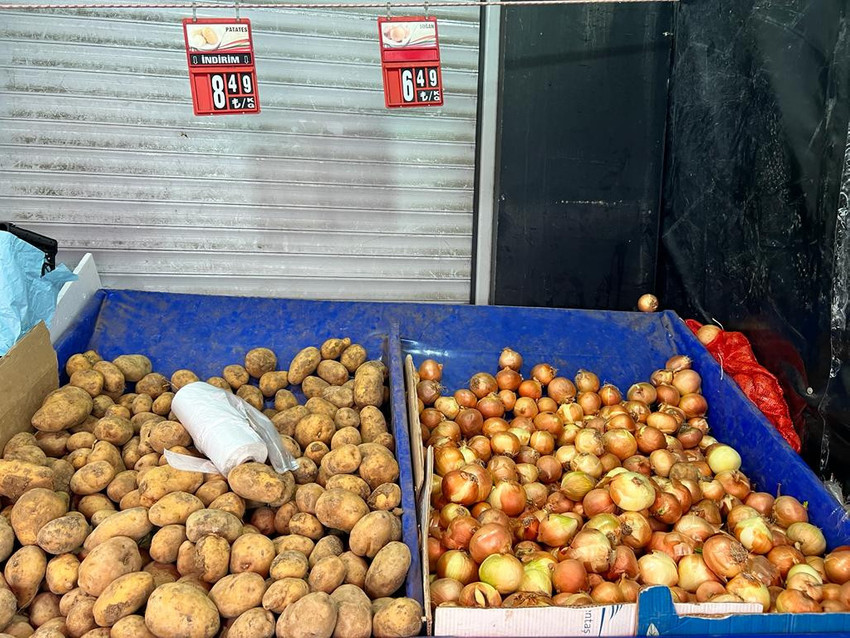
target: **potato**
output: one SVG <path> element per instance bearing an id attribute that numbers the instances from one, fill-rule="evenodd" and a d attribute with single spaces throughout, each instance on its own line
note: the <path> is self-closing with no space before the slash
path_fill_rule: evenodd
<path id="1" fill-rule="evenodd" d="M 34 464 L 35 465 L 46 465 L 47 457 L 43 450 L 38 445 L 29 445 L 19 447 L 12 451 L 5 454 L 3 459 L 11 461 L 15 460 Z"/>
<path id="2" fill-rule="evenodd" d="M 240 519 L 244 517 L 246 506 L 244 499 L 232 492 L 228 492 L 213 500 L 209 505 L 209 509 L 219 509 L 230 513 Z"/>
<path id="3" fill-rule="evenodd" d="M 192 371 L 187 369 L 180 369 L 173 373 L 170 379 L 170 383 L 172 388 L 175 392 L 186 385 L 199 381 L 199 377 Z"/>
<path id="4" fill-rule="evenodd" d="M 366 361 L 367 355 L 365 348 L 359 344 L 352 344 L 341 353 L 339 358 L 341 363 L 343 364 L 350 373 L 353 373 Z"/>
<path id="5" fill-rule="evenodd" d="M 275 532 L 274 523 L 275 509 L 268 507 L 261 507 L 256 509 L 251 513 L 249 521 L 251 526 L 256 528 L 258 534 L 271 535 Z"/>
<path id="6" fill-rule="evenodd" d="M 289 383 L 293 385 L 301 384 L 306 377 L 313 374 L 322 358 L 319 349 L 314 347 L 307 347 L 298 352 L 289 365 L 288 370 Z"/>
<path id="7" fill-rule="evenodd" d="M 88 553 L 79 566 L 78 581 L 80 589 L 87 594 L 95 597 L 99 596 L 110 583 L 120 576 L 141 570 L 143 565 L 141 555 L 135 541 L 127 537 L 118 537 L 109 539 L 95 547 Z"/>
<path id="8" fill-rule="evenodd" d="M 385 545 L 375 556 L 367 572 L 365 584 L 365 591 L 373 599 L 392 595 L 403 583 L 410 565 L 411 556 L 410 551 L 406 544 L 396 541 L 392 541 Z"/>
<path id="9" fill-rule="evenodd" d="M 364 442 L 371 442 L 381 434 L 388 432 L 386 420 L 381 410 L 371 404 L 363 407 L 360 413 L 360 431 Z"/>
<path id="10" fill-rule="evenodd" d="M 18 607 L 23 608 L 29 605 L 37 593 L 46 570 L 47 561 L 44 553 L 39 547 L 32 545 L 27 545 L 12 554 L 5 565 L 4 576 L 9 588 L 15 595 Z"/>
<path id="11" fill-rule="evenodd" d="M 148 513 L 149 519 L 152 524 L 161 527 L 176 524 L 184 524 L 189 515 L 204 508 L 203 502 L 194 495 L 184 492 L 171 492 L 163 497 L 151 506 Z"/>
<path id="12" fill-rule="evenodd" d="M 4 562 L 12 553 L 16 539 L 14 531 L 8 520 L 5 516 L 0 516 L 0 562 Z"/>
<path id="13" fill-rule="evenodd" d="M 306 595 L 286 607 L 278 619 L 276 626 L 276 638 L 330 638 L 337 623 L 337 607 L 325 592 L 315 592 Z"/>
<path id="14" fill-rule="evenodd" d="M 339 429 L 347 427 L 359 428 L 361 422 L 359 412 L 351 407 L 339 407 L 334 418 L 335 426 Z M 353 389 L 351 402 L 353 407 Z"/>
<path id="15" fill-rule="evenodd" d="M 149 598 L 145 612 L 145 623 L 149 631 L 159 638 L 211 638 L 216 635 L 220 627 L 220 618 L 216 606 L 203 591 L 184 583 L 169 583 L 157 587 Z"/>
<path id="16" fill-rule="evenodd" d="M 57 618 L 62 618 L 62 622 L 65 622 L 59 609 L 59 596 L 50 592 L 42 592 L 35 597 L 30 605 L 28 613 L 31 624 L 36 627 L 40 627 L 52 619 Z M 0 622 L 0 627 L 4 625 Z M 15 596 L 12 596 L 13 601 Z"/>
<path id="17" fill-rule="evenodd" d="M 5 628 L 4 632 L 5 636 L 11 636 L 14 638 L 26 638 L 30 636 L 34 633 L 33 627 L 29 625 L 24 617 L 20 616 L 15 616 L 10 624 Z M 48 638 L 59 638 L 64 635 L 59 632 L 51 632 Z"/>
<path id="18" fill-rule="evenodd" d="M 113 625 L 122 618 L 134 613 L 143 606 L 155 588 L 153 577 L 148 573 L 140 571 L 118 577 L 108 585 L 98 597 L 93 607 L 93 615 L 97 624 L 103 627 L 108 627 Z"/>
<path id="19" fill-rule="evenodd" d="M 113 502 L 119 502 L 126 494 L 136 489 L 137 485 L 136 481 L 137 477 L 137 471 L 133 470 L 126 470 L 116 475 L 107 487 L 106 493 Z"/>
<path id="20" fill-rule="evenodd" d="M 396 483 L 383 483 L 376 488 L 368 498 L 367 503 L 371 509 L 390 511 L 399 506 L 401 502 L 401 489 Z"/>
<path id="21" fill-rule="evenodd" d="M 124 465 L 120 452 L 116 446 L 106 441 L 99 441 L 94 445 L 86 463 L 94 463 L 100 461 L 106 461 L 113 467 L 116 474 L 127 469 Z"/>
<path id="22" fill-rule="evenodd" d="M 323 359 L 337 359 L 348 346 L 351 345 L 351 339 L 347 337 L 343 338 L 329 338 L 320 346 L 320 353 Z"/>
<path id="23" fill-rule="evenodd" d="M 62 595 L 72 590 L 77 586 L 78 573 L 80 562 L 73 554 L 68 553 L 59 555 L 51 559 L 46 565 L 45 582 L 49 591 L 58 595 Z"/>
<path id="24" fill-rule="evenodd" d="M 345 565 L 338 556 L 332 555 L 321 559 L 314 565 L 309 574 L 308 581 L 311 591 L 322 591 L 326 593 L 331 593 L 340 585 L 344 582 L 346 571 Z"/>
<path id="25" fill-rule="evenodd" d="M 223 390 L 228 393 L 232 393 L 233 391 L 229 383 L 222 377 L 216 376 L 212 376 L 214 377 L 209 377 L 206 381 L 208 384 Z"/>
<path id="26" fill-rule="evenodd" d="M 304 485 L 310 483 L 314 483 L 318 473 L 318 468 L 315 462 L 307 457 L 303 456 L 296 459 L 297 468 L 292 472 L 297 485 Z"/>
<path id="27" fill-rule="evenodd" d="M 327 359 L 320 362 L 316 369 L 316 374 L 321 378 L 333 386 L 340 386 L 349 379 L 349 372 L 342 363 L 334 360 Z"/>
<path id="28" fill-rule="evenodd" d="M 82 370 L 89 370 L 93 364 L 81 353 L 77 353 L 72 355 L 66 362 L 65 367 L 66 374 L 70 377 L 76 372 Z"/>
<path id="29" fill-rule="evenodd" d="M 363 605 L 369 608 L 371 613 L 371 601 L 364 591 L 360 587 L 350 584 L 341 585 L 330 595 L 332 600 L 338 605 L 342 603 L 347 603 Z"/>
<path id="30" fill-rule="evenodd" d="M 70 437 L 69 432 L 61 432 L 51 433 L 41 432 L 37 433 L 35 437 L 37 445 L 44 453 L 48 457 L 59 459 L 67 452 L 67 442 Z"/>
<path id="31" fill-rule="evenodd" d="M 328 535 L 320 539 L 316 544 L 308 559 L 309 565 L 312 568 L 322 559 L 332 556 L 340 556 L 345 549 L 340 537 Z"/>
<path id="32" fill-rule="evenodd" d="M 140 485 L 141 480 L 147 472 L 149 470 L 160 465 L 159 460 L 160 462 L 161 454 L 154 452 L 150 452 L 142 455 L 132 468 L 138 471 L 137 477 L 137 481 Z M 156 501 L 152 500 L 151 503 Z"/>
<path id="33" fill-rule="evenodd" d="M 114 510 L 100 510 L 92 515 L 90 522 L 93 527 L 97 527 L 100 523 L 104 521 L 110 516 L 116 513 Z M 119 507 L 120 510 L 120 504 Z"/>
<path id="34" fill-rule="evenodd" d="M 101 544 L 115 537 L 128 537 L 134 541 L 138 541 L 145 537 L 153 529 L 147 515 L 147 510 L 143 507 L 136 507 L 112 514 L 98 525 L 85 540 L 84 547 L 89 550 L 93 550 Z"/>
<path id="35" fill-rule="evenodd" d="M 110 638 L 156 638 L 147 628 L 145 624 L 144 617 L 139 615 L 128 615 L 118 621 L 111 627 L 110 634 Z"/>
<path id="36" fill-rule="evenodd" d="M 166 420 L 165 417 L 160 416 L 151 412 L 142 412 L 144 413 L 135 414 L 131 417 L 130 421 L 133 427 L 135 433 L 140 433 L 143 429 L 147 431 L 149 436 L 150 431 L 156 423 Z"/>
<path id="37" fill-rule="evenodd" d="M 105 361 L 99 361 L 93 365 L 93 370 L 98 371 L 103 377 L 103 393 L 113 395 L 120 395 L 124 392 L 126 385 L 126 380 L 120 369 L 112 363 Z"/>
<path id="38" fill-rule="evenodd" d="M 138 382 L 147 375 L 151 373 L 152 367 L 151 361 L 145 356 L 140 354 L 133 354 L 129 355 L 121 355 L 114 359 L 113 363 L 122 373 L 127 381 L 134 383 Z"/>
<path id="39" fill-rule="evenodd" d="M 36 545 L 39 530 L 51 521 L 64 515 L 68 510 L 68 499 L 48 489 L 42 488 L 37 488 L 24 493 L 13 506 L 9 520 L 19 542 L 23 545 Z"/>
<path id="40" fill-rule="evenodd" d="M 237 395 L 257 410 L 263 410 L 264 400 L 262 393 L 259 388 L 255 387 L 256 386 L 246 384 L 240 387 L 236 392 Z"/>
<path id="41" fill-rule="evenodd" d="M 90 462 L 75 472 L 70 481 L 70 488 L 75 494 L 84 495 L 92 494 L 104 490 L 115 477 L 115 469 L 108 461 L 98 461 L 94 462 Z"/>
<path id="42" fill-rule="evenodd" d="M 104 386 L 104 376 L 99 372 L 93 369 L 77 370 L 70 377 L 69 384 L 84 390 L 93 398 L 101 394 Z"/>
<path id="43" fill-rule="evenodd" d="M 170 524 L 163 527 L 154 534 L 151 540 L 149 551 L 150 556 L 154 561 L 162 563 L 173 563 L 177 560 L 178 550 L 181 545 L 186 539 L 185 526 L 176 524 Z"/>
<path id="44" fill-rule="evenodd" d="M 286 578 L 305 578 L 309 570 L 309 564 L 307 556 L 300 551 L 292 550 L 285 550 L 279 552 L 273 559 L 271 563 L 269 572 L 270 576 L 273 580 L 278 580 Z"/>
<path id="45" fill-rule="evenodd" d="M 316 517 L 324 526 L 346 532 L 350 532 L 358 521 L 370 511 L 364 500 L 355 494 L 345 489 L 331 489 L 325 491 L 319 498 L 316 504 Z M 289 527 L 292 528 L 292 520 Z"/>
<path id="46" fill-rule="evenodd" d="M 335 489 L 342 489 L 347 490 L 357 495 L 365 501 L 370 495 L 371 491 L 367 483 L 361 477 L 354 475 L 341 474 L 332 476 L 328 479 L 325 488 L 326 490 Z"/>
<path id="47" fill-rule="evenodd" d="M 299 511 L 311 514 L 315 514 L 316 509 L 315 507 L 318 499 L 325 490 L 320 486 L 314 483 L 308 483 L 298 487 L 295 494 L 295 501 Z"/>
<path id="48" fill-rule="evenodd" d="M 167 417 L 170 412 L 174 396 L 174 393 L 170 392 L 163 392 L 153 400 L 151 407 L 152 412 L 160 416 Z"/>
<path id="49" fill-rule="evenodd" d="M 209 583 L 202 581 L 197 574 L 188 574 L 179 578 L 176 582 L 189 585 L 206 595 L 212 587 Z"/>
<path id="50" fill-rule="evenodd" d="M 173 393 L 169 392 L 171 387 L 169 380 L 161 374 L 157 373 L 149 373 L 136 382 L 135 388 L 137 393 L 144 394 L 155 400 L 167 393 L 173 397 Z M 158 415 L 161 412 L 157 411 Z"/>
<path id="51" fill-rule="evenodd" d="M 91 396 L 83 389 L 72 386 L 67 386 L 48 395 L 42 406 L 32 417 L 31 424 L 37 430 L 47 432 L 55 432 L 73 427 L 82 424 L 90 414 L 93 405 Z"/>
<path id="52" fill-rule="evenodd" d="M 76 510 L 84 515 L 87 519 L 91 519 L 92 515 L 99 510 L 104 510 L 115 511 L 115 507 L 112 501 L 104 494 L 92 494 L 81 498 L 77 501 Z"/>
<path id="53" fill-rule="evenodd" d="M 401 537 L 400 528 L 397 524 L 397 518 L 389 512 L 380 510 L 371 512 L 360 519 L 351 531 L 349 542 L 349 549 L 357 555 L 372 558 L 385 546 L 392 541 L 398 541 Z"/>
<path id="54" fill-rule="evenodd" d="M 92 398 L 93 404 L 91 415 L 97 418 L 105 417 L 106 410 L 114 405 L 114 401 L 107 395 L 101 394 Z"/>
<path id="55" fill-rule="evenodd" d="M 292 516 L 299 511 L 298 507 L 294 500 L 277 508 L 275 515 L 274 523 L 275 531 L 279 534 L 288 534 L 289 532 L 288 524 Z"/>
<path id="56" fill-rule="evenodd" d="M 110 638 L 110 634 L 111 632 L 109 627 L 97 627 L 86 632 L 81 638 Z"/>
<path id="57" fill-rule="evenodd" d="M 235 574 L 248 571 L 256 573 L 264 578 L 268 576 L 271 564 L 276 554 L 274 544 L 268 537 L 258 534 L 246 534 L 234 540 L 230 553 L 230 571 Z"/>
<path id="58" fill-rule="evenodd" d="M 65 619 L 65 623 L 68 633 L 71 638 L 79 638 L 89 631 L 97 627 L 93 613 L 93 608 L 96 601 L 95 597 L 88 595 L 83 595 L 76 598 L 74 603 L 69 610 Z"/>
<path id="59" fill-rule="evenodd" d="M 80 600 L 91 598 L 93 603 L 96 599 L 95 597 L 90 597 L 80 589 L 77 588 L 60 597 L 60 613 L 66 617 L 74 605 Z"/>
<path id="60" fill-rule="evenodd" d="M 302 452 L 301 448 L 295 440 L 291 436 L 283 435 L 279 435 L 282 447 L 286 451 L 297 460 L 298 458 L 302 456 Z"/>
<path id="61" fill-rule="evenodd" d="M 263 374 L 274 371 L 277 365 L 277 358 L 273 351 L 267 348 L 261 347 L 250 350 L 245 357 L 244 367 L 250 376 L 260 379 Z"/>
<path id="62" fill-rule="evenodd" d="M 352 474 L 357 471 L 362 459 L 359 450 L 355 444 L 347 444 L 332 450 L 321 459 L 321 467 L 325 469 L 329 475 L 344 474 Z"/>
<path id="63" fill-rule="evenodd" d="M 298 401 L 294 394 L 289 389 L 279 389 L 274 394 L 274 409 L 279 412 L 298 405 Z"/>
<path id="64" fill-rule="evenodd" d="M 307 399 L 318 397 L 320 397 L 325 388 L 330 387 L 328 383 L 319 377 L 310 375 L 305 378 L 302 383 L 302 392 Z"/>
<path id="65" fill-rule="evenodd" d="M 214 583 L 227 575 L 230 556 L 230 546 L 224 538 L 214 535 L 208 535 L 203 537 L 195 544 L 194 553 L 195 567 L 194 572 L 198 574 L 203 581 L 209 583 Z"/>
<path id="66" fill-rule="evenodd" d="M 56 555 L 68 553 L 76 550 L 82 546 L 91 529 L 84 516 L 78 512 L 71 512 L 66 515 L 53 519 L 41 527 L 37 534 L 36 541 L 39 547 L 49 554 Z"/>
<path id="67" fill-rule="evenodd" d="M 323 537 L 326 532 L 319 520 L 314 515 L 302 512 L 299 512 L 290 519 L 289 528 L 291 533 L 302 535 L 307 537 L 315 541 Z"/>
<path id="68" fill-rule="evenodd" d="M 369 604 L 354 603 L 344 600 L 336 603 L 338 614 L 338 620 L 333 635 L 334 638 L 370 638 L 372 633 L 372 617 L 371 608 Z"/>
<path id="69" fill-rule="evenodd" d="M 359 475 L 369 484 L 370 488 L 375 489 L 382 484 L 395 482 L 399 476 L 399 467 L 397 462 L 388 452 L 386 455 L 378 454 L 373 454 L 365 455 L 358 470 Z"/>
<path id="70" fill-rule="evenodd" d="M 224 618 L 233 618 L 254 607 L 260 606 L 266 587 L 263 577 L 253 572 L 245 572 L 226 576 L 214 584 L 208 595 Z"/>
<path id="71" fill-rule="evenodd" d="M 37 442 L 35 435 L 31 432 L 19 432 L 11 437 L 4 447 L 3 452 L 4 457 L 9 454 L 21 448 L 29 446 L 35 446 Z"/>
<path id="72" fill-rule="evenodd" d="M 268 398 L 276 395 L 276 393 L 288 385 L 288 373 L 285 371 L 268 371 L 259 378 L 259 388 L 263 396 Z"/>
<path id="73" fill-rule="evenodd" d="M 315 396 L 307 400 L 305 406 L 309 411 L 310 413 L 327 415 L 331 419 L 333 419 L 338 409 L 334 404 L 318 396 Z"/>
<path id="74" fill-rule="evenodd" d="M 301 447 L 306 448 L 311 442 L 321 442 L 328 446 L 336 429 L 332 419 L 326 415 L 311 413 L 299 420 L 295 427 L 295 432 L 294 437 Z"/>
<path id="75" fill-rule="evenodd" d="M 166 465 L 154 468 L 145 473 L 139 482 L 139 489 L 143 505 L 150 507 L 154 503 L 168 493 L 179 491 L 194 493 L 203 482 L 203 474 L 196 472 L 190 472 L 176 469 Z"/>
<path id="76" fill-rule="evenodd" d="M 275 550 L 279 554 L 285 551 L 297 551 L 307 556 L 311 553 L 315 545 L 313 541 L 307 537 L 296 534 L 289 534 L 273 539 L 275 546 Z"/>
<path id="77" fill-rule="evenodd" d="M 135 436 L 123 446 L 121 452 L 121 459 L 126 468 L 133 468 L 138 461 L 143 455 L 140 449 L 140 440 L 138 436 Z"/>
<path id="78" fill-rule="evenodd" d="M 152 425 L 148 439 L 148 443 L 154 451 L 161 453 L 165 450 L 177 446 L 181 446 L 186 447 L 192 445 L 193 441 L 190 435 L 183 425 L 176 421 L 164 420 L 156 423 Z"/>
<path id="79" fill-rule="evenodd" d="M 154 579 L 155 586 L 158 587 L 163 584 L 179 581 L 180 575 L 175 565 L 155 562 L 150 562 L 142 570 L 151 574 Z"/>
<path id="80" fill-rule="evenodd" d="M 410 598 L 398 598 L 390 602 L 374 614 L 372 622 L 372 633 L 377 638 L 405 638 L 418 635 L 421 628 L 423 615 L 421 606 L 417 601 Z"/>
<path id="81" fill-rule="evenodd" d="M 234 391 L 238 389 L 249 382 L 250 376 L 247 370 L 243 366 L 236 364 L 225 366 L 222 375 L 225 380 Z"/>
<path id="82" fill-rule="evenodd" d="M 93 430 L 94 437 L 102 441 L 106 441 L 116 446 L 122 446 L 132 438 L 134 434 L 134 428 L 130 421 L 116 416 L 105 416 L 97 421 Z"/>
<path id="83" fill-rule="evenodd" d="M 370 366 L 361 366 L 355 374 L 354 393 L 355 404 L 361 408 L 368 406 L 380 407 L 383 402 L 383 375 L 376 367 Z"/>
<path id="84" fill-rule="evenodd" d="M 345 583 L 357 586 L 362 589 L 365 585 L 365 579 L 368 569 L 368 563 L 361 557 L 350 551 L 341 553 L 339 557 L 345 566 L 346 570 Z"/>
<path id="85" fill-rule="evenodd" d="M 118 416 L 126 419 L 130 419 L 132 415 L 129 408 L 120 405 L 114 404 L 107 407 L 102 416 Z"/>
<path id="86" fill-rule="evenodd" d="M 4 629 L 12 620 L 17 610 L 17 602 L 15 594 L 10 590 L 3 587 L 0 591 L 0 630 Z"/>
<path id="87" fill-rule="evenodd" d="M 199 564 L 195 548 L 195 544 L 187 540 L 182 543 L 178 549 L 176 564 L 177 571 L 182 576 L 193 574 L 197 576 L 202 568 Z"/>
<path id="88" fill-rule="evenodd" d="M 152 411 L 153 399 L 149 396 L 145 394 L 138 394 L 134 400 L 130 411 L 135 415 L 143 413 L 148 413 Z"/>
<path id="89" fill-rule="evenodd" d="M 63 459 L 47 458 L 47 467 L 53 471 L 53 491 L 59 492 L 70 493 L 70 480 L 75 472 L 74 467 L 69 463 Z"/>
<path id="90" fill-rule="evenodd" d="M 231 513 L 220 510 L 209 509 L 194 512 L 186 519 L 186 534 L 189 541 L 196 542 L 202 537 L 210 534 L 214 534 L 232 542 L 242 534 L 242 522 Z"/>
<path id="91" fill-rule="evenodd" d="M 345 408 L 350 408 L 354 406 L 353 389 L 339 386 L 327 386 L 321 390 L 321 398 L 329 403 L 338 409 Z M 337 414 L 335 410 L 334 415 Z"/>
<path id="92" fill-rule="evenodd" d="M 263 503 L 271 503 L 284 502 L 291 498 L 285 476 L 277 473 L 270 467 L 262 463 L 250 462 L 238 466 L 231 470 L 227 478 L 233 492 L 244 498 Z M 294 488 L 294 479 L 292 481 Z"/>
<path id="93" fill-rule="evenodd" d="M 305 406 L 296 405 L 280 412 L 273 417 L 272 421 L 279 433 L 283 435 L 290 436 L 294 435 L 296 424 L 303 418 L 310 414 L 309 410 Z"/>
<path id="94" fill-rule="evenodd" d="M 218 479 L 213 481 L 207 482 L 200 486 L 195 493 L 195 494 L 204 504 L 207 507 L 218 497 L 228 492 L 230 488 L 225 480 Z"/>
<path id="95" fill-rule="evenodd" d="M 270 638 L 274 635 L 275 627 L 275 618 L 270 612 L 260 607 L 255 607 L 244 612 L 236 618 L 230 627 L 227 632 L 227 638 Z"/>

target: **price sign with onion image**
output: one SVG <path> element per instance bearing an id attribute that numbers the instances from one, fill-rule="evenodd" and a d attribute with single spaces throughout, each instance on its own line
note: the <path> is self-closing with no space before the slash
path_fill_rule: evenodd
<path id="1" fill-rule="evenodd" d="M 388 108 L 443 106 L 443 93 L 436 19 L 421 17 L 378 18 L 385 103 Z"/>
<path id="2" fill-rule="evenodd" d="M 187 19 L 183 20 L 184 36 L 189 70 L 191 91 L 195 115 L 217 115 L 247 113 L 256 113 L 260 112 L 250 21 L 246 19 Z"/>

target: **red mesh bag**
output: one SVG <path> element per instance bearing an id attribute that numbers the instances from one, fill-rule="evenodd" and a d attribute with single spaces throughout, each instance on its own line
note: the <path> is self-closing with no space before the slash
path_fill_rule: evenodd
<path id="1" fill-rule="evenodd" d="M 718 361 L 725 372 L 733 378 L 745 394 L 761 411 L 796 452 L 800 451 L 801 443 L 793 425 L 783 391 L 776 377 L 758 363 L 749 342 L 743 334 L 738 332 L 721 331 L 706 347 L 713 357 Z M 703 326 L 699 322 L 689 319 L 685 322 L 695 334 Z"/>

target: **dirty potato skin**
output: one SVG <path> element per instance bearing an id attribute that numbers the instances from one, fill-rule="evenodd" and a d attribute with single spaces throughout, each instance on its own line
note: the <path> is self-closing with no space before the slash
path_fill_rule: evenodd
<path id="1" fill-rule="evenodd" d="M 193 586 L 185 583 L 171 583 L 158 586 L 149 598 L 145 613 L 145 623 L 149 631 L 159 638 L 212 638 L 220 629 L 220 620 L 217 608 L 204 592 Z"/>
<path id="2" fill-rule="evenodd" d="M 110 627 L 123 617 L 132 614 L 143 606 L 154 589 L 154 579 L 148 572 L 134 572 L 119 577 L 110 583 L 97 598 L 92 611 L 97 624 L 102 627 Z"/>

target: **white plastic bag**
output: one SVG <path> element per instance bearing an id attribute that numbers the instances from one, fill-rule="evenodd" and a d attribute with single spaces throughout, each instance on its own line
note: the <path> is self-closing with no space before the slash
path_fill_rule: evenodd
<path id="1" fill-rule="evenodd" d="M 210 460 L 206 460 L 165 450 L 165 455 L 169 465 L 177 469 L 209 473 L 220 473 L 225 476 L 236 466 L 247 461 L 265 462 L 267 457 L 276 471 L 280 473 L 297 469 L 297 464 L 290 454 L 282 446 L 278 432 L 270 420 L 261 412 L 236 395 L 203 382 L 194 382 L 183 387 L 174 395 L 171 409 L 192 437 L 196 448 Z"/>

